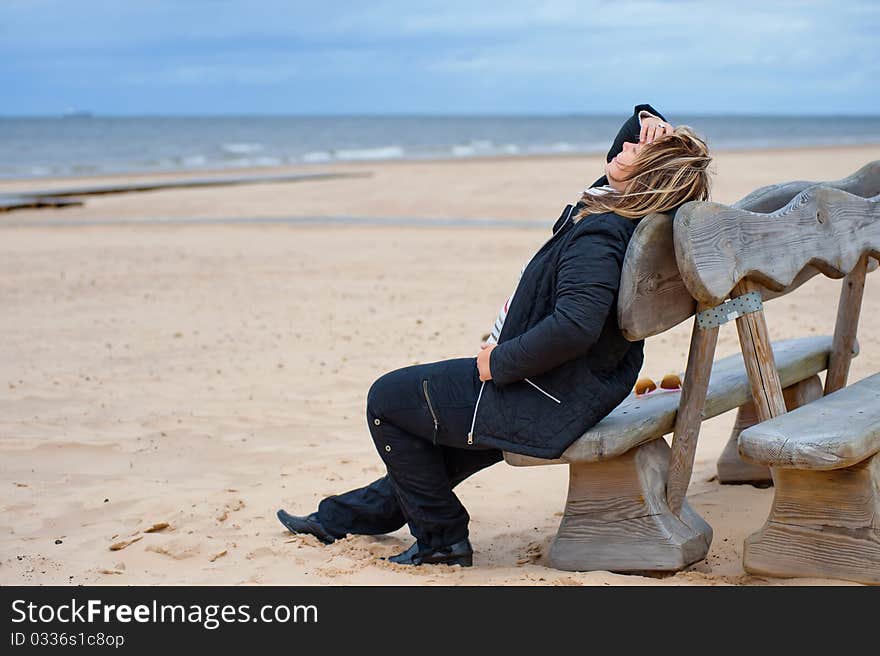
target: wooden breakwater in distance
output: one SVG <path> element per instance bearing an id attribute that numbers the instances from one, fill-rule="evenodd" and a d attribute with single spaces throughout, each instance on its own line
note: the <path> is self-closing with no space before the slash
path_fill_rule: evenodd
<path id="1" fill-rule="evenodd" d="M 79 206 L 83 205 L 83 201 L 75 199 L 63 197 L 45 197 L 17 194 L 0 194 L 0 212 L 11 211 L 17 209 L 21 209 L 44 208 L 48 207 L 52 208 L 74 206 Z"/>
<path id="2" fill-rule="evenodd" d="M 253 176 L 224 176 L 161 180 L 99 185 L 68 187 L 44 190 L 24 191 L 0 195 L 0 212 L 31 208 L 76 206 L 84 203 L 76 197 L 138 192 L 166 189 L 189 188 L 251 184 L 294 182 L 344 178 L 371 177 L 372 172 L 340 172 L 338 173 L 314 173 L 283 175 Z"/>

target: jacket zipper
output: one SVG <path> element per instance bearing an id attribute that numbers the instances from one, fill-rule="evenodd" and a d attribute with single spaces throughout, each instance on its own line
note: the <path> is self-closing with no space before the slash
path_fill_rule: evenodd
<path id="1" fill-rule="evenodd" d="M 569 219 L 572 213 L 575 206 L 576 205 L 570 204 L 569 207 L 568 214 L 567 212 L 566 218 L 560 226 L 553 234 L 554 237 L 564 226 L 565 226 Z"/>
<path id="2" fill-rule="evenodd" d="M 481 398 L 485 384 L 485 381 L 483 381 L 478 395 L 474 411 L 471 425 L 470 430 L 467 435 L 467 444 L 472 445 L 473 443 L 473 433 L 477 411 Z"/>
<path id="3" fill-rule="evenodd" d="M 477 412 L 485 385 L 485 381 L 483 381 L 478 395 L 472 419 L 470 430 L 467 435 L 467 445 L 473 445 L 473 434 Z M 575 206 L 574 204 L 569 204 L 568 212 L 565 219 L 561 225 L 537 252 L 533 258 L 534 259 L 561 230 L 568 223 Z M 527 379 L 528 382 L 557 403 L 561 404 L 560 400 L 555 398 Z M 497 343 L 500 343 L 504 328 L 508 326 L 509 322 L 505 320 L 505 325 L 499 335 Z M 524 275 L 520 277 L 519 283 L 521 283 Z M 516 291 L 520 288 L 518 283 Z M 508 316 L 510 312 L 510 308 L 508 308 Z"/>
<path id="4" fill-rule="evenodd" d="M 434 422 L 433 444 L 437 445 L 439 422 L 431 401 L 429 396 L 428 387 L 428 381 L 423 379 L 422 383 L 424 395 Z"/>
<path id="5" fill-rule="evenodd" d="M 561 401 L 552 395 L 547 392 L 530 380 L 530 379 L 526 378 L 525 381 L 527 382 L 539 391 L 554 401 L 558 404 L 561 404 Z"/>

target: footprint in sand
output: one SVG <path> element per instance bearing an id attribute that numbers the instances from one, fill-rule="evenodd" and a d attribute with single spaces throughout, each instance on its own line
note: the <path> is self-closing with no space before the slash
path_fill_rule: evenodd
<path id="1" fill-rule="evenodd" d="M 518 559 L 515 564 L 519 565 L 528 564 L 537 562 L 543 556 L 543 544 L 539 542 L 531 542 L 527 547 L 524 556 Z"/>
<path id="2" fill-rule="evenodd" d="M 197 542 L 186 541 L 182 539 L 170 541 L 164 544 L 153 544 L 146 547 L 146 550 L 166 556 L 176 560 L 184 560 L 198 555 L 201 551 L 201 545 Z"/>
<path id="3" fill-rule="evenodd" d="M 237 512 L 246 506 L 242 499 L 237 499 L 228 503 L 216 517 L 217 521 L 222 523 L 227 520 L 231 512 Z"/>
<path id="4" fill-rule="evenodd" d="M 283 556 L 284 554 L 269 547 L 260 547 L 246 554 L 245 558 L 249 560 L 267 558 L 279 556 Z"/>
<path id="5" fill-rule="evenodd" d="M 583 586 L 584 583 L 572 577 L 562 577 L 552 580 L 550 585 L 561 586 Z"/>

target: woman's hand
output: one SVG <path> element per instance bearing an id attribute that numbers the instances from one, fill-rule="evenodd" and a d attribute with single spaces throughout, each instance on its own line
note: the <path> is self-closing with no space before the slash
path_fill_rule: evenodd
<path id="1" fill-rule="evenodd" d="M 487 344 L 483 343 L 480 352 L 477 356 L 477 364 L 480 380 L 485 382 L 492 379 L 490 368 L 490 352 L 498 345 L 494 344 Z"/>
<path id="2" fill-rule="evenodd" d="M 669 123 L 664 121 L 657 117 L 652 116 L 646 116 L 641 119 L 641 127 L 639 143 L 650 143 L 657 139 L 673 132 L 673 126 Z"/>

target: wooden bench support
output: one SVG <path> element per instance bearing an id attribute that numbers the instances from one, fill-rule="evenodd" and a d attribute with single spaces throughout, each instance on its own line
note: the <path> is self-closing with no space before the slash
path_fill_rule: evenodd
<path id="1" fill-rule="evenodd" d="M 684 500 L 679 517 L 671 512 L 666 501 L 666 485 L 670 448 L 663 439 L 657 439 L 632 449 L 622 456 L 606 461 L 570 464 L 570 479 L 568 497 L 562 521 L 550 551 L 550 563 L 554 568 L 572 571 L 604 570 L 622 572 L 645 571 L 677 571 L 706 557 L 712 538 L 712 529 Z"/>
<path id="2" fill-rule="evenodd" d="M 749 573 L 783 577 L 835 578 L 880 585 L 880 453 L 847 468 L 824 471 L 772 468 L 776 495 L 765 527 L 745 540 L 743 566 Z"/>
<path id="3" fill-rule="evenodd" d="M 740 457 L 737 443 L 739 435 L 742 431 L 758 423 L 754 402 L 750 401 L 744 405 L 738 408 L 735 421 L 728 441 L 725 446 L 723 451 L 717 462 L 717 476 L 720 484 L 750 484 L 760 487 L 768 487 L 772 485 L 772 477 L 770 468 L 765 465 L 747 462 Z"/>
<path id="4" fill-rule="evenodd" d="M 735 422 L 729 439 L 717 463 L 718 480 L 722 484 L 750 484 L 766 488 L 772 484 L 771 470 L 767 465 L 748 462 L 739 455 L 737 442 L 740 432 L 758 423 L 757 413 L 753 402 L 748 402 L 738 409 Z M 822 382 L 816 375 L 783 389 L 787 412 L 819 398 L 823 395 Z"/>
<path id="5" fill-rule="evenodd" d="M 807 187 L 783 207 L 769 213 L 706 202 L 688 202 L 680 208 L 672 225 L 676 263 L 688 293 L 701 305 L 717 306 L 729 295 L 732 299 L 764 288 L 786 294 L 811 266 L 831 278 L 844 278 L 824 394 L 791 410 L 783 389 L 792 384 L 784 382 L 773 353 L 763 311 L 744 307 L 735 321 L 751 389 L 753 417 L 748 417 L 748 408 L 741 410 L 737 424 L 737 451 L 745 461 L 770 467 L 775 489 L 771 513 L 764 527 L 746 540 L 743 560 L 746 571 L 774 576 L 839 578 L 880 584 L 880 390 L 880 373 L 845 387 L 856 335 L 865 280 L 871 258 L 880 259 L 880 195 L 875 174 L 872 182 L 858 191 L 872 190 L 868 196 L 825 186 Z"/>
<path id="6" fill-rule="evenodd" d="M 744 458 L 770 466 L 775 484 L 774 499 L 768 519 L 763 528 L 746 539 L 743 561 L 746 571 L 776 576 L 835 578 L 880 584 L 880 420 L 880 377 L 878 373 L 780 416 L 744 430 L 739 438 L 739 449 Z"/>
<path id="7" fill-rule="evenodd" d="M 868 264 L 868 257 L 864 254 L 857 263 L 855 268 L 847 274 L 843 281 L 838 308 L 838 312 L 833 341 L 833 347 L 829 362 L 829 367 L 825 383 L 825 395 L 830 394 L 842 388 L 846 385 L 852 357 L 852 348 L 856 338 Z"/>
<path id="8" fill-rule="evenodd" d="M 666 496 L 670 510 L 676 515 L 680 513 L 691 478 L 698 437 L 704 413 L 718 335 L 718 326 L 702 330 L 695 318 L 693 326 L 688 358 L 679 408 L 677 413 L 669 463 Z M 699 312 L 707 308 L 702 304 L 698 304 Z"/>
<path id="9" fill-rule="evenodd" d="M 743 356 L 750 383 L 753 401 L 759 421 L 765 421 L 770 418 L 785 414 L 786 409 L 781 385 L 763 310 L 747 314 L 736 319 L 736 326 Z M 755 283 L 746 279 L 735 285 L 731 293 L 731 299 L 756 289 Z"/>

